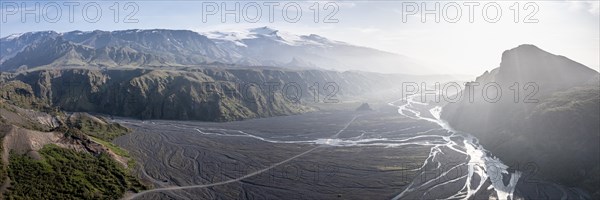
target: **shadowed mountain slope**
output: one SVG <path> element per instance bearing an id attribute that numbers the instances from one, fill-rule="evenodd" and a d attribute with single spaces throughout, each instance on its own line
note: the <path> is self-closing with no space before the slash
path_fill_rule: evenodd
<path id="1" fill-rule="evenodd" d="M 443 110 L 442 117 L 458 130 L 467 132 L 476 136 L 485 147 L 508 164 L 521 167 L 531 163 L 537 168 L 534 175 L 546 180 L 554 181 L 574 187 L 584 188 L 598 198 L 600 185 L 599 175 L 600 169 L 600 117 L 600 85 L 598 72 L 565 57 L 551 54 L 531 45 L 522 45 L 518 47 L 504 52 L 502 56 L 502 61 L 499 67 L 478 77 L 476 81 L 468 83 L 464 95 L 469 95 L 466 91 L 473 90 L 473 102 L 466 96 L 460 102 L 447 104 Z M 497 89 L 481 90 L 487 85 L 494 84 L 500 86 L 502 93 L 495 99 Z"/>

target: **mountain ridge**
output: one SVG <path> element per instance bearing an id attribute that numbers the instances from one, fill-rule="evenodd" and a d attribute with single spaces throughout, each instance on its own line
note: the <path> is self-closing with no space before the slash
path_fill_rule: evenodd
<path id="1" fill-rule="evenodd" d="M 51 47 L 40 47 L 39 42 L 51 38 L 59 38 L 81 48 L 101 49 L 106 47 L 125 48 L 135 51 L 136 54 L 145 55 L 161 62 L 150 64 L 143 62 L 122 62 L 109 60 L 99 64 L 88 60 L 78 64 L 83 67 L 118 67 L 122 65 L 142 67 L 189 66 L 207 64 L 216 62 L 248 66 L 270 66 L 292 68 L 313 68 L 334 69 L 340 71 L 355 70 L 381 72 L 424 74 L 429 70 L 408 57 L 371 48 L 358 46 L 332 40 L 314 34 L 306 35 L 297 35 L 277 30 L 267 27 L 261 27 L 245 30 L 244 34 L 250 34 L 242 36 L 229 32 L 215 32 L 201 33 L 188 30 L 148 29 L 138 29 L 107 31 L 96 30 L 92 31 L 74 31 L 59 33 L 52 31 L 30 32 L 22 34 L 14 34 L 0 39 L 0 71 L 15 71 L 24 65 L 29 69 L 40 67 L 39 63 L 32 63 L 22 58 L 14 58 L 28 46 L 35 46 L 42 49 L 55 49 Z M 57 63 L 51 66 L 55 68 L 62 67 L 61 63 Z M 311 62 L 294 62 L 308 59 Z M 234 40 L 226 37 L 242 37 Z M 21 55 L 26 58 L 34 55 Z M 304 66 L 294 66 L 300 64 Z"/>

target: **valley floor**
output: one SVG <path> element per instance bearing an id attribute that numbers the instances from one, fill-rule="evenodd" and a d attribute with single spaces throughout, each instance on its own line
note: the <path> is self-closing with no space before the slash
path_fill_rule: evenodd
<path id="1" fill-rule="evenodd" d="M 534 198 L 548 195 L 556 197 L 580 198 L 578 191 L 535 180 L 527 174 L 503 169 L 504 164 L 489 155 L 471 136 L 453 133 L 439 126 L 430 107 L 415 105 L 412 109 L 415 113 L 400 112 L 392 107 L 375 111 L 325 111 L 292 116 L 277 117 L 222 123 L 181 121 L 149 120 L 145 121 L 120 118 L 112 120 L 133 129 L 133 133 L 117 138 L 114 142 L 127 150 L 139 163 L 138 172 L 141 177 L 154 185 L 154 189 L 127 195 L 123 199 L 432 199 L 445 198 L 456 199 L 471 198 L 475 199 L 504 198 L 512 196 Z"/>
<path id="2" fill-rule="evenodd" d="M 134 129 L 134 133 L 117 139 L 116 143 L 129 150 L 132 155 L 142 161 L 140 169 L 143 178 L 150 179 L 157 187 L 166 187 L 211 184 L 244 177 L 244 179 L 228 184 L 202 188 L 151 192 L 143 195 L 137 199 L 181 198 L 186 199 L 202 198 L 249 199 L 360 199 L 368 196 L 377 199 L 390 199 L 402 191 L 414 178 L 429 152 L 429 148 L 413 145 L 390 148 L 383 144 L 376 145 L 372 139 L 419 132 L 426 129 L 427 124 L 404 120 L 395 113 L 366 113 L 346 111 L 342 112 L 316 113 L 302 115 L 262 119 L 225 123 L 120 120 L 116 120 Z M 262 172 L 250 177 L 244 176 L 257 171 Z M 400 127 L 411 127 L 402 131 Z M 353 145 L 353 142 L 365 145 Z"/>

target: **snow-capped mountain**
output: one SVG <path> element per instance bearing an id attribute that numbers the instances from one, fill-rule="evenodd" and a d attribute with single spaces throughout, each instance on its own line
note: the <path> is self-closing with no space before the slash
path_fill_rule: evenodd
<path id="1" fill-rule="evenodd" d="M 159 29 L 143 30 L 101 31 L 97 30 L 88 32 L 76 31 L 61 33 L 50 31 L 15 34 L 0 39 L 0 70 L 7 71 L 13 71 L 17 69 L 28 69 L 44 66 L 58 67 L 63 66 L 65 62 L 74 65 L 104 67 L 134 66 L 152 67 L 175 66 L 197 66 L 216 62 L 221 63 L 245 66 L 268 66 L 292 68 L 320 68 L 344 71 L 349 70 L 402 73 L 412 74 L 419 73 L 428 73 L 425 69 L 407 57 L 370 48 L 358 46 L 325 38 L 315 34 L 307 35 L 298 35 L 265 27 L 232 31 L 216 31 L 199 33 L 187 30 L 169 30 Z M 33 52 L 44 52 L 44 62 L 39 62 L 38 55 L 28 55 Z M 49 47 L 43 45 L 59 45 L 64 45 L 64 48 Z M 63 61 L 55 64 L 51 59 L 59 59 Z M 53 39 L 59 42 L 42 42 Z M 66 62 L 75 58 L 78 62 Z M 58 48 L 62 51 L 51 51 Z"/>
<path id="2" fill-rule="evenodd" d="M 42 31 L 38 32 L 32 32 L 12 34 L 6 37 L 0 39 L 0 65 L 7 59 L 12 57 L 23 50 L 26 47 L 33 44 L 39 43 L 42 39 L 47 38 L 53 38 L 58 36 L 58 33 L 51 31 Z"/>
<path id="3" fill-rule="evenodd" d="M 267 61 L 273 63 L 296 63 L 300 62 L 305 63 L 307 67 L 314 66 L 327 69 L 344 70 L 354 70 L 380 72 L 409 73 L 425 73 L 429 71 L 409 58 L 404 56 L 370 48 L 353 45 L 343 42 L 328 39 L 315 34 L 305 35 L 299 35 L 277 30 L 267 27 L 256 28 L 233 31 L 217 31 L 202 33 L 209 38 L 227 48 L 231 51 L 239 52 L 248 57 L 256 59 L 263 62 Z"/>
<path id="4" fill-rule="evenodd" d="M 282 31 L 277 30 L 267 27 L 262 27 L 256 28 L 237 30 L 227 31 L 215 31 L 202 33 L 209 38 L 217 41 L 222 43 L 231 42 L 239 46 L 247 47 L 246 42 L 252 40 L 262 39 L 265 40 L 269 40 L 287 45 L 294 46 L 332 46 L 338 44 L 345 44 L 345 43 L 336 41 L 328 40 L 328 39 L 314 34 L 308 35 L 297 35 Z"/>

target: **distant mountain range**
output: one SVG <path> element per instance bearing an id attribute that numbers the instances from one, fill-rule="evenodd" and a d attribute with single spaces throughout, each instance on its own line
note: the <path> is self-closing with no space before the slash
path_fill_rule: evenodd
<path id="1" fill-rule="evenodd" d="M 352 70 L 414 74 L 430 73 L 425 67 L 405 56 L 332 40 L 316 35 L 297 35 L 280 31 L 267 27 L 261 27 L 237 31 L 223 32 L 218 31 L 203 33 L 199 33 L 187 30 L 167 30 L 161 29 L 141 30 L 103 31 L 98 30 L 89 32 L 75 31 L 60 33 L 48 31 L 14 34 L 0 39 L 0 71 L 13 71 L 45 67 L 57 68 L 78 67 L 112 68 L 117 67 L 144 67 L 193 66 L 218 63 L 245 66 L 272 66 L 297 69 L 316 68 L 340 70 L 341 71 Z"/>

